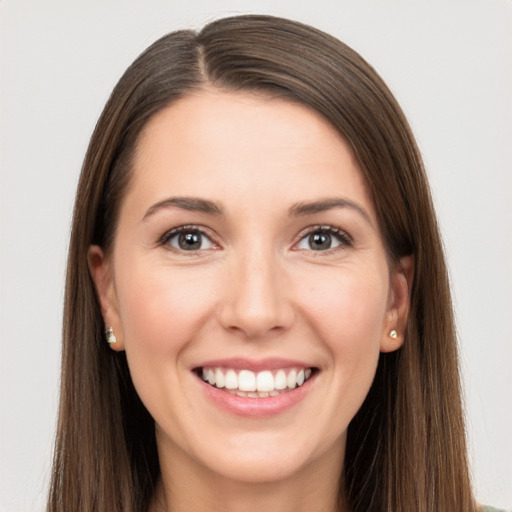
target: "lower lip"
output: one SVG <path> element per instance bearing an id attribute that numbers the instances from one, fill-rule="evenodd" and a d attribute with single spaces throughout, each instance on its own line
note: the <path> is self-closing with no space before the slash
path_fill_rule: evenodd
<path id="1" fill-rule="evenodd" d="M 266 417 L 282 413 L 302 401 L 310 390 L 316 375 L 314 375 L 301 386 L 272 397 L 257 398 L 241 397 L 219 389 L 197 378 L 203 390 L 209 399 L 214 402 L 217 406 L 233 414 L 250 417 Z"/>

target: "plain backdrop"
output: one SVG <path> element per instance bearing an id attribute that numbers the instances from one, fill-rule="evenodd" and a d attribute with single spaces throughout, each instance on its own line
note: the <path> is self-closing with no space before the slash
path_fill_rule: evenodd
<path id="1" fill-rule="evenodd" d="M 0 477 L 0 511 L 5 512 L 43 511 L 47 486 L 58 395 L 61 314 L 67 243 L 75 186 L 88 140 L 105 101 L 121 73 L 142 50 L 160 36 L 177 28 L 198 28 L 213 18 L 234 13 L 260 12 L 291 17 L 330 32 L 359 51 L 379 71 L 394 92 L 410 120 L 427 165 L 448 256 L 458 322 L 466 398 L 468 431 L 477 497 L 484 503 L 512 508 L 512 147 L 511 2 L 507 0 L 393 1 L 389 0 L 239 1 L 110 1 L 4 0 L 0 1 L 1 129 L 1 216 Z"/>

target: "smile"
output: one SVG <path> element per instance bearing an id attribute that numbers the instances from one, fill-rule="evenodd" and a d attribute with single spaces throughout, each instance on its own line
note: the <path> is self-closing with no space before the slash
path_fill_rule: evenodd
<path id="1" fill-rule="evenodd" d="M 196 370 L 197 375 L 205 382 L 216 388 L 241 397 L 256 398 L 264 398 L 277 396 L 302 386 L 310 378 L 314 371 L 312 368 L 291 368 L 270 370 L 266 370 L 255 372 L 245 369 L 240 370 L 221 367 L 203 367 Z"/>

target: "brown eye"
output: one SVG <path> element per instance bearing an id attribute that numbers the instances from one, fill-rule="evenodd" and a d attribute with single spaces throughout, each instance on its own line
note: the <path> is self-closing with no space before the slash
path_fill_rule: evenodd
<path id="1" fill-rule="evenodd" d="M 297 250 L 304 250 L 321 252 L 339 248 L 347 247 L 352 245 L 352 241 L 350 236 L 338 228 L 327 226 L 321 226 L 314 229 L 301 238 L 296 247 Z"/>
<path id="2" fill-rule="evenodd" d="M 177 243 L 179 248 L 183 250 L 200 250 L 202 243 L 202 235 L 197 232 L 193 232 L 189 233 L 180 233 L 177 238 Z"/>
<path id="3" fill-rule="evenodd" d="M 309 247 L 313 250 L 319 251 L 320 250 L 326 250 L 331 248 L 332 244 L 332 238 L 330 234 L 326 233 L 314 233 L 309 235 L 308 239 Z"/>
<path id="4" fill-rule="evenodd" d="M 181 251 L 189 251 L 187 252 L 211 249 L 216 247 L 212 240 L 200 230 L 187 228 L 179 228 L 174 230 L 173 230 L 163 237 L 162 242 L 163 245 L 167 245 L 176 250 Z"/>

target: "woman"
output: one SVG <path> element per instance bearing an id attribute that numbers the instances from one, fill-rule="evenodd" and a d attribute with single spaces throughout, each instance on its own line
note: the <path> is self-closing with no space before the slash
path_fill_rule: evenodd
<path id="1" fill-rule="evenodd" d="M 68 266 L 60 416 L 48 510 L 119 511 L 242 510 L 461 511 L 476 510 L 469 482 L 453 319 L 447 275 L 430 195 L 419 153 L 402 112 L 384 83 L 361 57 L 334 38 L 309 27 L 279 18 L 246 16 L 215 21 L 198 33 L 183 30 L 160 39 L 138 58 L 119 81 L 93 133 L 78 188 Z"/>

